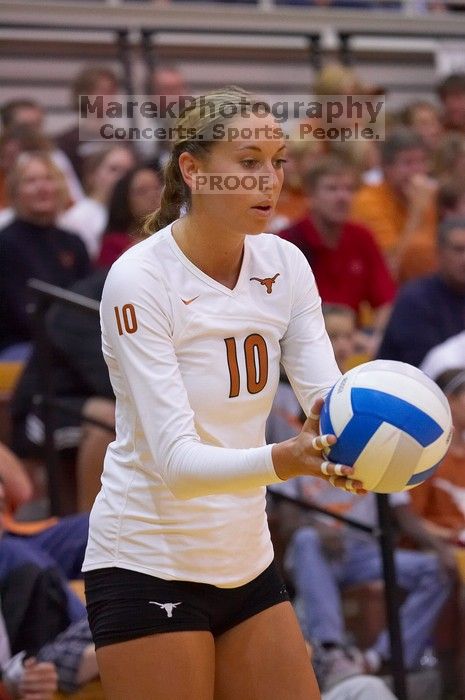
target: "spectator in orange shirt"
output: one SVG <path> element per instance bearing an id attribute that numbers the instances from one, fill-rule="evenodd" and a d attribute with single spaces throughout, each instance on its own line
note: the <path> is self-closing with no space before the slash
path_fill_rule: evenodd
<path id="1" fill-rule="evenodd" d="M 324 154 L 324 146 L 323 142 L 299 140 L 296 135 L 291 133 L 291 137 L 288 143 L 285 167 L 285 180 L 276 206 L 275 213 L 269 225 L 269 232 L 278 233 L 306 216 L 309 208 L 309 198 L 304 189 L 303 182 L 304 175 L 310 166 Z"/>
<path id="2" fill-rule="evenodd" d="M 448 398 L 451 410 L 454 427 L 450 449 L 443 461 L 432 477 L 416 488 L 411 491 L 412 503 L 415 512 L 424 519 L 425 524 L 429 531 L 446 541 L 465 545 L 465 369 L 449 369 L 439 375 L 436 381 Z"/>
<path id="3" fill-rule="evenodd" d="M 365 185 L 359 190 L 354 199 L 351 215 L 352 220 L 365 224 L 372 230 L 389 263 L 394 274 L 401 283 L 409 279 L 431 272 L 436 268 L 435 249 L 435 233 L 437 216 L 436 207 L 436 197 L 437 183 L 428 177 L 428 162 L 426 148 L 420 136 L 408 129 L 399 129 L 392 133 L 381 146 L 381 156 L 384 181 L 377 185 Z"/>

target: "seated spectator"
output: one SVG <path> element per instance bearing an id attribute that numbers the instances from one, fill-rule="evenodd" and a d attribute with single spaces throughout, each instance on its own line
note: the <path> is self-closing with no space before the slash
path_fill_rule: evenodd
<path id="1" fill-rule="evenodd" d="M 102 239 L 101 248 L 97 262 L 98 266 L 110 267 L 120 255 L 138 240 L 141 227 L 146 217 L 160 206 L 162 182 L 160 173 L 153 168 L 141 165 L 128 172 L 115 186 L 110 200 L 108 225 Z"/>
<path id="2" fill-rule="evenodd" d="M 410 104 L 404 109 L 403 120 L 406 126 L 419 135 L 428 151 L 430 160 L 433 165 L 434 162 L 434 156 L 440 144 L 443 134 L 443 129 L 439 110 L 435 104 L 424 100 L 420 100 Z"/>
<path id="3" fill-rule="evenodd" d="M 0 122 L 3 130 L 15 126 L 26 126 L 36 133 L 43 133 L 44 121 L 44 113 L 42 107 L 34 100 L 27 98 L 21 98 L 12 100 L 4 104 L 0 108 Z"/>
<path id="4" fill-rule="evenodd" d="M 90 681 L 98 677 L 98 671 L 95 650 L 86 616 L 77 622 L 70 624 L 65 630 L 37 649 L 35 656 L 31 656 L 25 651 L 21 651 L 14 655 L 3 667 L 3 681 L 14 698 L 18 696 L 23 700 L 52 700 L 56 689 L 67 694 L 73 693 Z"/>
<path id="5" fill-rule="evenodd" d="M 436 266 L 434 243 L 434 235 L 436 224 L 436 197 L 437 183 L 427 176 L 428 168 L 427 153 L 421 137 L 408 130 L 396 130 L 380 146 L 384 181 L 379 185 L 365 185 L 355 194 L 351 214 L 351 220 L 364 224 L 371 230 L 388 261 L 395 276 L 402 282 L 434 270 Z"/>
<path id="6" fill-rule="evenodd" d="M 434 166 L 434 174 L 439 180 L 448 181 L 462 180 L 465 167 L 465 134 L 458 132 L 446 132 L 439 145 L 436 154 Z"/>
<path id="7" fill-rule="evenodd" d="M 7 177 L 20 154 L 25 153 L 35 153 L 39 152 L 51 156 L 52 150 L 52 143 L 43 136 L 33 131 L 27 126 L 17 126 L 6 129 L 0 137 L 0 197 L 1 201 L 0 210 L 0 230 L 12 222 L 15 216 L 14 210 L 9 199 L 9 195 L 7 191 Z M 66 190 L 66 196 L 63 203 L 63 208 L 71 203 L 69 192 Z"/>
<path id="8" fill-rule="evenodd" d="M 367 343 L 364 332 L 357 329 L 355 312 L 350 307 L 340 304 L 333 304 L 323 303 L 322 310 L 325 322 L 326 330 L 331 341 L 336 361 L 343 373 L 353 367 L 357 360 L 360 362 L 360 354 L 366 352 Z"/>
<path id="9" fill-rule="evenodd" d="M 461 218 L 444 220 L 439 226 L 437 240 L 438 271 L 432 275 L 421 277 L 406 284 L 400 291 L 395 302 L 378 354 L 380 358 L 402 361 L 418 366 L 424 358 L 427 352 L 440 343 L 463 330 L 465 314 L 465 219 Z"/>
<path id="10" fill-rule="evenodd" d="M 0 670 L 3 682 L 0 686 L 0 700 L 7 700 L 12 697 L 19 697 L 23 700 L 52 700 L 54 694 L 58 688 L 56 667 L 51 662 L 38 662 L 33 656 L 27 659 L 15 657 L 11 658 L 10 646 L 4 618 L 0 610 Z M 4 693 L 8 692 L 8 696 Z"/>
<path id="11" fill-rule="evenodd" d="M 100 486 L 100 478 L 106 447 L 114 437 L 111 429 L 114 425 L 114 395 L 101 349 L 101 337 L 99 316 L 84 313 L 78 309 L 57 303 L 51 309 L 47 318 L 47 331 L 50 339 L 54 371 L 54 395 L 74 410 L 73 414 L 58 410 L 53 412 L 54 447 L 62 454 L 73 452 L 73 469 L 76 473 L 76 485 L 68 483 L 66 493 L 64 484 L 60 495 L 69 503 L 71 511 L 89 512 Z M 41 387 L 37 355 L 33 354 L 20 379 L 11 402 L 11 411 L 13 427 L 12 445 L 15 452 L 22 458 L 42 456 L 45 431 L 41 406 L 37 402 Z M 100 301 L 108 268 L 96 271 L 73 286 L 71 290 L 88 298 Z M 100 421 L 109 426 L 110 430 L 82 421 L 82 416 Z"/>
<path id="12" fill-rule="evenodd" d="M 34 278 L 66 288 L 89 272 L 89 259 L 84 245 L 76 235 L 63 231 L 55 226 L 54 222 L 63 205 L 67 195 L 62 174 L 46 154 L 24 154 L 17 160 L 9 176 L 9 194 L 16 218 L 0 232 L 0 296 L 2 303 L 0 310 L 0 359 L 25 360 L 30 352 L 32 333 L 31 321 L 27 310 L 32 298 L 27 288 L 27 281 Z"/>
<path id="13" fill-rule="evenodd" d="M 350 368 L 350 361 L 358 350 L 357 342 L 356 317 L 353 309 L 345 305 L 322 303 L 322 309 L 326 330 L 330 339 L 336 361 L 342 372 Z M 305 415 L 300 409 L 297 399 L 284 373 L 282 374 L 271 412 L 267 424 L 267 442 L 280 442 L 288 439 L 289 435 L 301 430 L 302 425 L 305 420 Z"/>
<path id="14" fill-rule="evenodd" d="M 2 611 L 5 624 L 0 630 L 2 677 L 8 688 L 27 691 L 31 700 L 50 698 L 58 677 L 58 687 L 65 692 L 73 692 L 82 684 L 97 676 L 95 652 L 84 606 L 65 581 L 51 556 L 40 555 L 38 551 L 22 542 L 3 536 L 0 540 L 0 592 L 2 600 Z M 5 501 L 3 487 L 0 482 L 0 512 Z M 32 686 L 39 690 L 43 695 L 32 695 Z M 14 657 L 8 660 L 10 652 Z"/>
<path id="15" fill-rule="evenodd" d="M 35 101 L 28 98 L 29 99 L 19 99 L 13 100 L 3 105 L 0 112 L 2 126 L 4 130 L 13 130 L 17 128 L 26 128 L 39 137 L 46 138 L 44 127 L 45 116 L 44 111 L 41 105 Z M 60 169 L 64 176 L 72 202 L 76 202 L 83 197 L 84 193 L 78 178 L 69 159 L 64 152 L 57 148 L 50 141 L 50 155 L 56 166 Z"/>
<path id="16" fill-rule="evenodd" d="M 33 653 L 72 623 L 79 621 L 86 617 L 86 609 L 82 602 L 72 590 L 53 557 L 30 546 L 25 542 L 6 536 L 0 539 L 0 592 L 2 600 L 2 610 L 6 620 L 11 649 L 13 655 L 24 649 Z M 49 627 L 42 627 L 40 619 L 35 622 L 35 627 L 31 626 L 28 615 L 31 605 L 30 597 L 42 591 L 47 598 L 41 601 L 48 616 L 47 621 Z M 8 614 L 11 608 L 11 622 Z"/>
<path id="17" fill-rule="evenodd" d="M 438 206 L 439 220 L 441 221 L 446 218 L 457 217 L 465 217 L 465 185 L 462 178 L 457 178 L 444 180 L 440 185 L 438 191 Z"/>
<path id="18" fill-rule="evenodd" d="M 309 198 L 310 212 L 308 216 L 279 234 L 294 243 L 306 256 L 312 268 L 321 297 L 324 302 L 349 305 L 358 315 L 363 305 L 370 305 L 374 310 L 373 328 L 374 332 L 373 343 L 374 347 L 381 336 L 395 293 L 395 285 L 381 254 L 369 230 L 363 226 L 352 222 L 348 217 L 356 185 L 356 178 L 353 168 L 334 156 L 328 156 L 315 163 L 306 174 L 304 182 Z"/>
<path id="19" fill-rule="evenodd" d="M 461 368 L 465 369 L 465 330 L 432 348 L 426 355 L 419 368 L 428 376 L 435 380 L 446 370 L 452 368 Z"/>
<path id="20" fill-rule="evenodd" d="M 33 549 L 35 558 L 43 555 L 44 563 L 49 563 L 52 556 L 54 564 L 65 578 L 74 580 L 82 577 L 81 569 L 88 537 L 88 515 L 74 515 L 62 518 L 50 518 L 30 522 L 16 519 L 15 515 L 18 509 L 28 503 L 33 495 L 33 487 L 29 476 L 20 461 L 6 446 L 0 443 L 0 490 L 2 495 L 1 508 L 1 531 L 4 542 L 16 543 L 19 551 L 29 552 Z"/>
<path id="21" fill-rule="evenodd" d="M 148 75 L 148 94 L 158 96 L 162 95 L 176 97 L 189 94 L 187 90 L 185 78 L 180 68 L 177 64 L 164 62 L 156 65 L 155 69 Z"/>
<path id="22" fill-rule="evenodd" d="M 190 94 L 182 71 L 179 65 L 165 61 L 161 63 L 157 62 L 154 69 L 147 73 L 146 89 L 148 97 L 157 101 L 160 96 L 164 96 L 170 101 L 177 100 L 182 95 L 186 96 Z M 136 146 L 144 161 L 148 165 L 155 164 L 157 168 L 166 164 L 169 159 L 172 143 L 171 139 L 152 139 L 139 141 Z M 172 116 L 159 116 L 155 121 L 155 128 L 159 127 L 168 131 L 174 126 L 174 120 Z"/>
<path id="23" fill-rule="evenodd" d="M 450 545 L 465 546 L 465 369 L 447 369 L 437 377 L 436 382 L 448 398 L 454 427 L 450 448 L 444 459 L 432 476 L 412 491 L 412 505 L 417 515 L 422 518 L 427 529 Z"/>
<path id="24" fill-rule="evenodd" d="M 353 67 L 350 67 L 339 62 L 331 61 L 322 68 L 316 76 L 312 92 L 324 103 L 333 101 L 335 95 L 346 95 L 358 100 L 360 96 L 373 96 L 380 95 L 385 96 L 385 89 L 381 86 L 370 84 L 363 80 Z M 346 141 L 333 140 L 324 142 L 327 152 L 338 156 L 343 160 L 351 164 L 364 182 L 366 178 L 379 178 L 379 152 L 377 140 L 350 139 Z M 338 121 L 338 126 L 346 126 L 353 129 L 357 122 L 359 128 L 369 124 L 361 123 L 357 114 L 346 111 Z M 369 123 L 376 130 L 381 125 Z M 328 126 L 323 122 L 322 126 Z"/>
<path id="25" fill-rule="evenodd" d="M 312 663 L 322 695 L 322 700 L 397 700 L 382 679 L 364 674 L 360 674 L 356 663 L 348 657 L 339 654 L 337 666 L 333 660 L 335 655 L 333 651 L 333 659 L 329 658 L 328 652 L 318 643 L 314 645 L 307 641 Z"/>
<path id="26" fill-rule="evenodd" d="M 465 73 L 461 72 L 456 72 L 450 74 L 441 81 L 437 87 L 437 93 L 440 99 L 442 107 L 442 120 L 444 127 L 447 131 L 453 131 L 465 133 Z"/>
<path id="27" fill-rule="evenodd" d="M 274 234 L 279 232 L 304 218 L 308 213 L 309 199 L 303 188 L 303 174 L 307 171 L 310 164 L 317 160 L 323 155 L 322 144 L 292 138 L 292 134 L 287 146 L 286 163 L 284 164 L 285 176 L 280 194 L 273 217 L 267 229 Z"/>
<path id="28" fill-rule="evenodd" d="M 341 589 L 351 585 L 382 579 L 382 561 L 378 543 L 370 535 L 342 525 L 328 517 L 315 514 L 300 516 L 291 514 L 292 505 L 284 504 L 280 507 L 284 539 L 289 538 L 286 565 L 304 612 L 303 628 L 305 637 L 318 642 L 330 653 L 336 648 L 341 655 L 347 655 L 347 640 L 341 601 Z M 406 667 L 410 670 L 418 668 L 422 654 L 430 642 L 433 629 L 451 589 L 449 578 L 439 562 L 447 563 L 447 569 L 454 570 L 454 564 L 443 544 L 426 530 L 411 509 L 409 493 L 403 492 L 389 496 L 393 513 L 402 532 L 410 535 L 422 547 L 433 551 L 418 551 L 396 550 L 395 555 L 398 584 L 409 594 L 400 609 Z M 376 502 L 375 495 L 371 493 L 359 496 L 335 489 L 314 477 L 302 477 L 271 488 L 292 496 L 373 527 L 377 525 Z M 389 635 L 385 629 L 366 653 L 365 661 L 370 672 L 377 672 L 390 658 Z"/>
<path id="29" fill-rule="evenodd" d="M 83 179 L 86 195 L 59 216 L 57 222 L 60 227 L 73 233 L 77 233 L 85 243 L 89 257 L 93 260 L 97 257 L 101 244 L 101 239 L 108 223 L 108 208 L 112 192 L 116 182 L 135 166 L 135 157 L 132 149 L 123 145 L 116 144 L 85 159 L 83 169 L 84 175 Z"/>
<path id="30" fill-rule="evenodd" d="M 79 101 L 80 95 L 87 95 L 91 99 L 98 96 L 103 96 L 104 109 L 107 102 L 119 94 L 119 84 L 118 77 L 112 69 L 101 66 L 87 66 L 77 75 L 72 84 L 71 93 L 72 108 L 76 113 L 76 125 L 67 130 L 56 138 L 57 147 L 65 153 L 72 165 L 78 177 L 82 182 L 84 159 L 88 156 L 101 150 L 102 142 L 98 131 L 101 124 L 91 113 L 80 119 L 79 126 L 77 122 L 80 108 Z"/>

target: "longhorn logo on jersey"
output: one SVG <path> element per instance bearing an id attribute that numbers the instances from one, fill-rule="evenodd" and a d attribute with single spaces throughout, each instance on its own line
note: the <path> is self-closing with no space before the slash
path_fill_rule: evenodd
<path id="1" fill-rule="evenodd" d="M 149 601 L 149 604 L 153 604 L 156 605 L 167 612 L 167 617 L 169 618 L 173 617 L 173 610 L 183 602 L 171 603 L 161 603 L 154 601 Z"/>
<path id="2" fill-rule="evenodd" d="M 268 294 L 272 294 L 272 286 L 276 281 L 277 277 L 281 274 L 280 273 L 276 273 L 273 278 L 266 278 L 262 279 L 257 277 L 254 277 L 250 278 L 250 281 L 259 281 L 261 285 L 264 285 Z"/>

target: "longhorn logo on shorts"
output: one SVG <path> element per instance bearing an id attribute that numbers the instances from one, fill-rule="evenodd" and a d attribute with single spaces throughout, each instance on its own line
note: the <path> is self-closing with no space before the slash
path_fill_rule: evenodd
<path id="1" fill-rule="evenodd" d="M 250 278 L 250 281 L 259 281 L 262 286 L 263 284 L 266 288 L 267 294 L 271 294 L 272 292 L 272 286 L 276 281 L 277 277 L 281 274 L 280 273 L 276 273 L 273 278 L 266 278 L 262 279 L 257 277 L 254 277 Z"/>
<path id="2" fill-rule="evenodd" d="M 171 603 L 161 603 L 154 601 L 149 601 L 149 604 L 153 604 L 156 605 L 167 612 L 167 617 L 169 618 L 173 617 L 173 610 L 183 602 Z"/>

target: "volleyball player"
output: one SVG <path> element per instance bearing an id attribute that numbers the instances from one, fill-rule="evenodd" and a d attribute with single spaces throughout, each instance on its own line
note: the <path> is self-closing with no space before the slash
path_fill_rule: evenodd
<path id="1" fill-rule="evenodd" d="M 320 697 L 305 645 L 284 586 L 275 569 L 265 512 L 265 486 L 302 474 L 317 475 L 344 489 L 361 490 L 363 485 L 351 479 L 353 469 L 321 460 L 321 445 L 335 442 L 335 437 L 317 437 L 321 398 L 340 376 L 323 322 L 318 294 L 308 262 L 295 246 L 271 234 L 261 235 L 274 209 L 283 181 L 284 138 L 213 140 L 214 126 L 221 122 L 247 134 L 246 127 L 276 126 L 272 116 L 256 116 L 251 99 L 238 89 L 228 88 L 206 96 L 217 109 L 202 112 L 199 100 L 178 119 L 181 135 L 194 128 L 195 139 L 179 138 L 166 167 L 161 207 L 149 221 L 151 236 L 128 251 L 113 266 L 106 281 L 101 308 L 103 348 L 116 398 L 116 440 L 108 447 L 100 491 L 90 516 L 90 536 L 84 565 L 88 610 L 104 691 L 108 700 L 223 700 L 316 699 Z M 264 445 L 265 424 L 279 380 L 281 361 L 308 417 L 300 436 L 279 444 Z M 241 193 L 197 191 L 194 185 L 197 175 L 269 175 L 269 183 L 260 190 Z M 225 119 L 223 106 L 241 104 L 242 115 Z"/>

